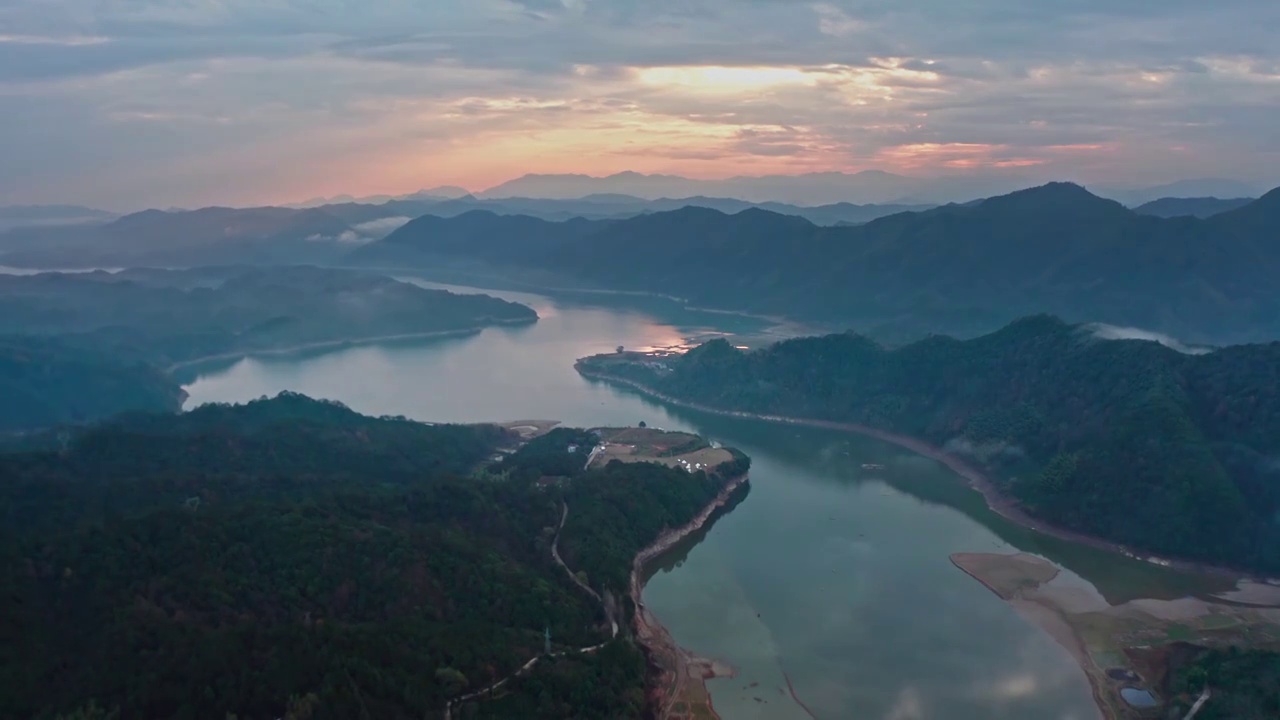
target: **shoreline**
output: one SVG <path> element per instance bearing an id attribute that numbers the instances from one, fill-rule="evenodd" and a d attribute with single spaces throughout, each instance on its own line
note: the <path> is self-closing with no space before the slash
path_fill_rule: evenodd
<path id="1" fill-rule="evenodd" d="M 734 670 L 714 661 L 696 657 L 678 645 L 665 627 L 647 608 L 642 600 L 645 583 L 645 572 L 649 564 L 663 556 L 682 540 L 703 527 L 715 512 L 727 504 L 735 492 L 748 482 L 748 473 L 729 479 L 723 490 L 686 525 L 664 531 L 651 544 L 640 551 L 633 560 L 630 578 L 630 596 L 635 608 L 633 627 L 637 641 L 645 648 L 651 665 L 659 667 L 659 686 L 646 688 L 652 697 L 656 690 L 661 693 L 658 720 L 666 720 L 687 683 L 698 683 L 707 697 L 707 708 L 713 718 L 720 719 L 712 704 L 705 684 L 707 680 L 719 677 L 734 677 Z M 665 657 L 673 668 L 669 671 L 661 668 L 658 657 Z"/>
<path id="2" fill-rule="evenodd" d="M 711 414 L 785 424 L 843 431 L 868 436 L 894 444 L 941 463 L 966 480 L 968 485 L 983 496 L 989 509 L 1009 521 L 1044 535 L 1124 556 L 1131 559 L 1188 573 L 1213 575 L 1238 581 L 1247 580 L 1266 582 L 1268 578 L 1235 569 L 1187 560 L 1159 558 L 1149 553 L 1138 553 L 1121 544 L 1059 526 L 1033 517 L 1014 500 L 999 490 L 983 471 L 961 458 L 923 440 L 860 424 L 754 413 L 717 408 L 669 396 L 637 381 L 603 372 L 585 369 L 580 360 L 574 368 L 584 377 L 625 385 L 666 403 Z"/>
<path id="3" fill-rule="evenodd" d="M 521 319 L 496 320 L 484 325 L 448 330 L 431 331 L 318 341 L 279 348 L 251 349 L 212 354 L 174 363 L 165 368 L 165 372 L 172 373 L 180 369 L 213 361 L 264 356 L 285 355 L 312 350 L 364 345 L 403 340 L 422 339 L 468 335 L 478 333 L 490 327 L 516 325 L 538 322 L 536 318 L 531 320 Z"/>

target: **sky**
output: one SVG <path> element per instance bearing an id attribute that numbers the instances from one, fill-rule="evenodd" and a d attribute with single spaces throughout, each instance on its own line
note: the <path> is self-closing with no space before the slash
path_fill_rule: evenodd
<path id="1" fill-rule="evenodd" d="M 113 209 L 300 201 L 314 196 L 396 194 L 446 184 L 480 190 L 527 172 L 604 174 L 629 170 L 701 177 L 877 169 L 913 175 L 1019 172 L 1029 177 L 1139 185 L 1198 177 L 1226 177 L 1280 185 L 1280 1 L 1264 0 L 620 0 L 0 0 L 0 204 L 72 202 Z"/>

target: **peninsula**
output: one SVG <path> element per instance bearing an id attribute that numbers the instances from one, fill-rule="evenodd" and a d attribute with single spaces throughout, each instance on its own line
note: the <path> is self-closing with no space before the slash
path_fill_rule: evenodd
<path id="1" fill-rule="evenodd" d="M 196 362 L 365 342 L 476 332 L 489 326 L 534 323 L 538 315 L 529 307 L 483 295 L 461 295 L 421 287 L 374 274 L 309 267 L 260 268 L 237 266 L 176 270 L 135 269 L 117 272 L 49 273 L 21 276 L 0 275 L 0 384 L 15 401 L 0 413 L 0 433 L 101 419 L 125 410 L 177 411 L 185 398 L 171 371 Z"/>
<path id="2" fill-rule="evenodd" d="M 1069 324 L 1048 316 L 1033 316 L 968 342 L 938 336 L 891 350 L 854 333 L 795 339 L 747 353 L 716 339 L 685 353 L 611 354 L 582 359 L 577 366 L 581 374 L 630 384 L 652 394 L 711 411 L 835 427 L 877 435 L 945 461 L 982 490 L 994 508 L 1019 522 L 1145 557 L 1172 558 L 1259 574 L 1280 573 L 1280 527 L 1273 522 L 1280 500 L 1273 490 L 1280 476 L 1280 343 L 1228 347 L 1206 353 L 1186 353 L 1153 341 L 1107 339 L 1091 326 Z"/>

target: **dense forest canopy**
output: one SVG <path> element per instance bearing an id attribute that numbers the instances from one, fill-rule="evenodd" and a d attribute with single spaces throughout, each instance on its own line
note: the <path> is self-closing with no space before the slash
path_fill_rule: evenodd
<path id="1" fill-rule="evenodd" d="M 0 586 L 0 717 L 64 718 L 93 709 L 116 717 L 239 718 L 437 718 L 450 698 L 505 677 L 541 651 L 548 627 L 555 651 L 602 643 L 611 637 L 603 607 L 554 562 L 550 551 L 565 502 L 573 509 L 561 541 L 567 563 L 578 563 L 595 588 L 620 590 L 634 555 L 667 527 L 687 523 L 720 489 L 724 477 L 643 464 L 613 463 L 600 471 L 584 471 L 582 453 L 569 453 L 567 439 L 593 440 L 585 431 L 562 429 L 494 464 L 494 450 L 514 442 L 508 431 L 492 426 L 437 425 L 359 415 L 339 404 L 287 394 L 239 406 L 213 405 L 180 416 L 133 414 L 89 428 L 37 438 L 27 449 L 0 454 Z M 491 700 L 463 705 L 454 717 L 641 718 L 645 710 L 645 660 L 625 631 L 594 655 L 571 654 L 545 663 Z M 553 468 L 558 482 L 538 482 Z M 730 470 L 746 469 L 742 456 Z"/>
<path id="2" fill-rule="evenodd" d="M 754 352 L 739 351 L 721 339 L 706 344 L 671 362 L 669 372 L 645 363 L 616 363 L 608 355 L 584 365 L 633 379 L 680 398 L 721 408 L 864 424 L 928 440 L 987 463 L 999 483 L 1036 514 L 1055 523 L 1149 551 L 1270 572 L 1280 569 L 1280 343 L 1232 347 L 1205 354 L 1184 354 L 1156 342 L 1100 339 L 1088 326 L 1074 326 L 1048 316 L 1032 316 L 968 342 L 938 336 L 892 350 L 859 335 L 843 334 L 786 341 Z"/>
<path id="3" fill-rule="evenodd" d="M 1193 661 L 1176 668 L 1169 687 L 1174 696 L 1174 705 L 1180 717 L 1184 717 L 1207 686 L 1212 695 L 1195 716 L 1200 720 L 1272 720 L 1280 716 L 1280 652 L 1263 650 L 1244 650 L 1233 647 L 1225 649 L 1200 650 Z"/>
<path id="4" fill-rule="evenodd" d="M 688 207 L 621 220 L 551 222 L 530 217 L 473 212 L 450 218 L 424 216 L 349 255 L 354 264 L 436 267 L 445 261 L 486 265 L 501 274 L 554 273 L 562 284 L 667 294 L 701 306 L 776 314 L 858 328 L 899 342 L 936 331 L 965 336 L 989 332 L 1022 315 L 1046 311 L 1072 320 L 1141 327 L 1199 343 L 1255 342 L 1280 336 L 1280 296 L 1274 278 L 1280 274 L 1280 188 L 1256 200 L 1207 218 L 1142 215 L 1069 183 L 1056 183 L 978 202 L 895 214 L 855 227 L 819 227 L 802 218 L 753 208 L 730 215 L 708 208 Z"/>

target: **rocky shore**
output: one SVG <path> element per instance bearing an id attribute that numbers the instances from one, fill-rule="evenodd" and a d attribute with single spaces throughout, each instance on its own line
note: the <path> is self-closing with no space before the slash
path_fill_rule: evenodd
<path id="1" fill-rule="evenodd" d="M 721 663 L 694 656 L 678 646 L 667 630 L 644 605 L 643 596 L 646 567 L 682 540 L 703 527 L 718 509 L 723 507 L 748 480 L 746 474 L 729 480 L 717 497 L 686 525 L 665 531 L 650 545 L 637 554 L 633 561 L 630 582 L 630 595 L 635 607 L 634 630 L 636 639 L 645 649 L 655 676 L 649 690 L 651 699 L 659 709 L 657 716 L 660 720 L 673 720 L 707 715 L 694 713 L 692 707 L 703 703 L 713 717 L 719 718 L 714 709 L 705 681 L 717 677 L 734 677 L 733 669 Z"/>

